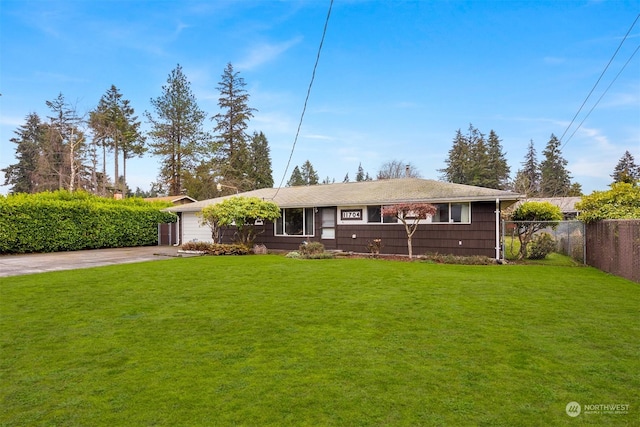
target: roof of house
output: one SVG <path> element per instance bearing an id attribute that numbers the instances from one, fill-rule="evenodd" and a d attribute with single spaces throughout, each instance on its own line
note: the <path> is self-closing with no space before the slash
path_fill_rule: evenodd
<path id="1" fill-rule="evenodd" d="M 174 212 L 196 212 L 208 205 L 218 203 L 233 196 L 255 197 L 274 202 L 281 208 L 336 206 L 382 205 L 387 204 L 415 202 L 435 203 L 452 202 L 491 201 L 497 200 L 514 202 L 523 196 L 512 192 L 465 185 L 448 183 L 432 180 L 413 178 L 368 181 L 358 182 L 275 188 L 266 188 L 197 202 L 186 205 L 171 207 L 166 210 Z"/>
<path id="2" fill-rule="evenodd" d="M 145 201 L 153 202 L 156 201 L 165 201 L 170 202 L 177 205 L 177 204 L 192 203 L 198 201 L 186 195 L 174 195 L 170 196 L 154 197 L 144 198 Z"/>

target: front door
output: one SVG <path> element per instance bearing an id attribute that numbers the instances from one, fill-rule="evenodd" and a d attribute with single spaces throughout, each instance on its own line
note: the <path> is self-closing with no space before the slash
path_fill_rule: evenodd
<path id="1" fill-rule="evenodd" d="M 321 236 L 322 242 L 325 246 L 327 248 L 331 249 L 336 247 L 336 212 L 337 212 L 336 208 L 321 208 Z"/>

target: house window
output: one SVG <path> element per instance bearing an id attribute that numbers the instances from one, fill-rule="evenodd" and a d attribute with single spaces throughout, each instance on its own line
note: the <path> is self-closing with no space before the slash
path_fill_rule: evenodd
<path id="1" fill-rule="evenodd" d="M 290 208 L 288 209 L 281 209 L 281 217 L 276 220 L 275 229 L 275 234 L 283 236 L 314 236 L 314 213 L 312 208 Z"/>
<path id="2" fill-rule="evenodd" d="M 367 206 L 367 223 L 397 223 L 398 219 L 394 216 L 386 216 L 382 219 L 381 210 L 381 206 L 378 205 L 374 206 Z"/>
<path id="3" fill-rule="evenodd" d="M 436 213 L 432 218 L 432 223 L 470 223 L 470 203 L 443 203 L 434 205 L 437 209 Z"/>

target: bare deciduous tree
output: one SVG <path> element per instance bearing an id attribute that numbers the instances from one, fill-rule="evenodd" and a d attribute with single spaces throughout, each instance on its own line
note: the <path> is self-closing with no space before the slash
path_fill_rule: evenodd
<path id="1" fill-rule="evenodd" d="M 417 229 L 420 222 L 436 214 L 437 209 L 434 205 L 427 203 L 401 203 L 403 204 L 398 204 L 383 206 L 381 212 L 382 216 L 393 216 L 402 222 L 407 233 L 407 239 L 409 258 L 412 258 L 413 253 L 412 246 L 412 237 Z"/>

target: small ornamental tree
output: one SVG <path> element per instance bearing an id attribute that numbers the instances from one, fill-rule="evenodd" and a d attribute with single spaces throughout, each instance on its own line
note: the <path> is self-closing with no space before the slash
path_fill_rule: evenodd
<path id="1" fill-rule="evenodd" d="M 556 221 L 559 221 L 563 219 L 560 208 L 548 202 L 525 202 L 516 209 L 512 215 L 512 219 L 515 223 L 516 229 L 520 243 L 520 251 L 518 255 L 518 260 L 525 258 L 527 254 L 527 246 L 536 232 L 550 226 L 554 228 L 558 225 Z"/>
<path id="2" fill-rule="evenodd" d="M 383 206 L 381 212 L 382 216 L 392 216 L 398 218 L 403 224 L 407 233 L 407 239 L 409 258 L 412 259 L 412 237 L 417 229 L 420 220 L 424 220 L 436 214 L 437 208 L 431 204 L 425 203 L 404 203 L 402 204 L 396 204 L 387 206 Z"/>
<path id="3" fill-rule="evenodd" d="M 255 227 L 256 220 L 260 220 L 273 221 L 280 217 L 280 209 L 277 204 L 259 199 L 255 197 L 231 197 L 219 203 L 207 206 L 200 212 L 201 224 L 210 226 L 212 230 L 212 236 L 215 242 L 219 237 L 219 231 L 220 227 L 235 225 L 237 230 L 234 241 L 249 248 L 257 235 Z"/>

